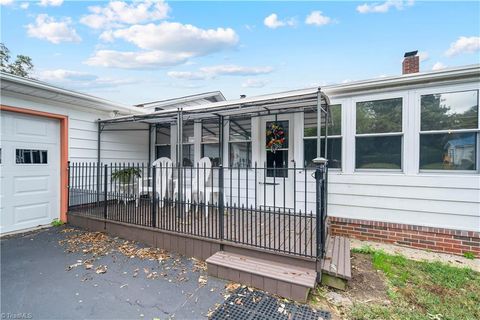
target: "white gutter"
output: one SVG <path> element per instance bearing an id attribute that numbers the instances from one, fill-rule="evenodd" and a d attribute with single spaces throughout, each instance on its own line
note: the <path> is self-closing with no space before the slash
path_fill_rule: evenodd
<path id="1" fill-rule="evenodd" d="M 480 82 L 480 64 L 476 64 L 454 68 L 450 68 L 437 71 L 433 71 L 396 76 L 357 81 L 344 84 L 329 85 L 322 87 L 322 90 L 331 96 L 337 94 L 343 94 L 361 91 L 373 90 L 383 88 L 390 88 L 404 86 L 415 85 L 425 83 L 431 83 L 450 80 L 477 78 Z"/>
<path id="2" fill-rule="evenodd" d="M 107 111 L 112 111 L 116 110 L 122 113 L 132 114 L 147 113 L 140 108 L 137 108 L 117 103 L 90 95 L 62 88 L 40 81 L 17 76 L 2 72 L 0 74 L 0 78 L 2 82 L 10 82 L 14 84 L 22 85 L 31 88 L 42 90 L 56 94 L 81 100 L 87 102 L 95 104 L 97 106 L 91 108 Z M 9 91 L 8 88 L 2 88 L 2 91 Z M 34 93 L 30 93 L 30 95 L 34 95 Z"/>

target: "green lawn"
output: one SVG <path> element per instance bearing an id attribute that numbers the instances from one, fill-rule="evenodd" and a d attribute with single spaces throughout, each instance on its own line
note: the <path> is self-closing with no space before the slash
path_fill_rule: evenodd
<path id="1" fill-rule="evenodd" d="M 368 247 L 353 251 L 371 255 L 373 267 L 383 272 L 387 280 L 388 295 L 392 303 L 387 306 L 367 303 L 363 304 L 356 303 L 349 311 L 349 318 L 354 319 L 425 319 L 429 320 L 460 319 L 480 319 L 480 273 L 475 272 L 470 269 L 453 267 L 439 262 L 422 262 L 410 260 L 402 256 L 387 254 L 381 251 L 375 251 Z"/>

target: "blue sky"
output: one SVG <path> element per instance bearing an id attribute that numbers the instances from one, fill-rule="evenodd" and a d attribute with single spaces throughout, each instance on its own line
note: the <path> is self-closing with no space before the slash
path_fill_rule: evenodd
<path id="1" fill-rule="evenodd" d="M 241 94 L 253 95 L 400 74 L 404 51 L 419 50 L 421 54 L 421 71 L 479 63 L 480 37 L 479 1 L 461 2 L 439 2 L 402 0 L 347 2 L 217 2 L 141 1 L 131 2 L 41 0 L 36 2 L 1 0 L 1 40 L 11 51 L 12 55 L 23 54 L 31 56 L 35 65 L 35 78 L 126 104 L 133 104 L 220 89 L 228 99 L 236 98 Z"/>

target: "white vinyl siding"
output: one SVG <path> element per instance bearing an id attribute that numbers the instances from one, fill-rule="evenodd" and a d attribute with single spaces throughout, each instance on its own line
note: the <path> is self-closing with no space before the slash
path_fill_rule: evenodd
<path id="1" fill-rule="evenodd" d="M 68 116 L 69 130 L 69 161 L 74 162 L 97 162 L 97 144 L 98 130 L 97 119 L 106 119 L 112 117 L 109 113 L 83 108 L 55 103 L 45 99 L 35 98 L 35 101 L 30 100 L 29 97 L 20 95 L 13 97 L 2 92 L 2 104 L 22 108 L 35 110 Z M 116 162 L 119 163 L 127 163 L 148 162 L 148 131 L 104 131 L 101 136 L 101 162 L 106 163 Z M 126 124 L 122 125 L 109 126 L 116 129 L 123 128 L 149 128 L 144 124 Z"/>

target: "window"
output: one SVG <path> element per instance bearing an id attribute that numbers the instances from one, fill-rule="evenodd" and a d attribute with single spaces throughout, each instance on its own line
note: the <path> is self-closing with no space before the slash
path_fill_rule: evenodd
<path id="1" fill-rule="evenodd" d="M 169 124 L 164 124 L 166 125 L 161 124 L 163 125 L 157 125 L 156 129 L 156 133 L 155 152 L 156 159 L 163 157 L 171 158 L 171 142 L 170 138 L 171 132 L 171 128 Z"/>
<path id="2" fill-rule="evenodd" d="M 251 118 L 231 118 L 229 121 L 229 163 L 231 167 L 251 167 L 252 150 L 251 149 Z"/>
<path id="3" fill-rule="evenodd" d="M 398 170 L 402 168 L 402 142 L 403 138 L 402 125 L 402 98 L 389 99 L 359 102 L 356 103 L 356 169 L 396 169 Z"/>
<path id="4" fill-rule="evenodd" d="M 477 145 L 479 129 L 478 106 L 478 90 L 471 91 L 421 95 L 421 120 L 420 143 L 420 169 L 425 170 L 477 170 Z"/>
<path id="5" fill-rule="evenodd" d="M 218 120 L 203 120 L 202 123 L 202 134 L 201 149 L 202 157 L 208 157 L 211 161 L 213 166 L 220 166 L 220 128 Z"/>
<path id="6" fill-rule="evenodd" d="M 192 121 L 186 121 L 188 122 L 184 122 L 183 129 L 183 158 L 182 162 L 183 166 L 194 166 L 195 161 L 194 148 L 194 122 Z"/>
<path id="7" fill-rule="evenodd" d="M 265 142 L 266 154 L 266 164 L 267 168 L 266 177 L 288 177 L 289 141 L 289 120 L 284 120 L 282 121 L 266 121 L 266 138 Z M 270 145 L 276 141 L 276 147 L 267 147 Z"/>
<path id="8" fill-rule="evenodd" d="M 43 150 L 23 149 L 16 149 L 16 163 L 19 164 L 47 164 L 48 162 L 47 154 L 47 150 Z"/>
<path id="9" fill-rule="evenodd" d="M 342 153 L 341 151 L 342 147 L 341 124 L 341 105 L 332 105 L 330 108 L 330 121 L 328 125 L 327 154 L 329 168 L 341 168 Z M 314 167 L 313 159 L 317 158 L 317 113 L 315 109 L 314 111 L 305 111 L 304 116 L 304 162 L 307 167 Z M 325 139 L 321 138 L 321 155 L 325 156 Z M 321 127 L 321 133 L 322 137 L 325 137 L 325 128 Z"/>

